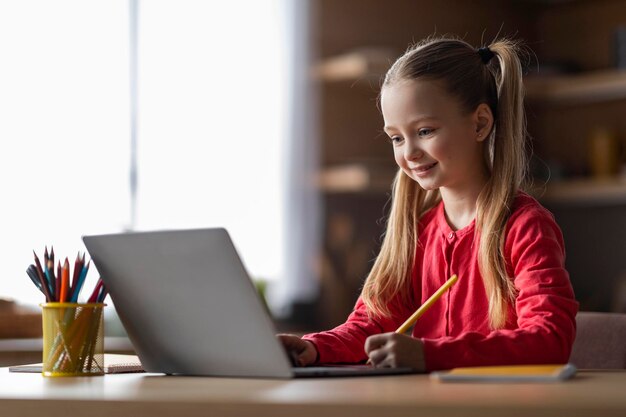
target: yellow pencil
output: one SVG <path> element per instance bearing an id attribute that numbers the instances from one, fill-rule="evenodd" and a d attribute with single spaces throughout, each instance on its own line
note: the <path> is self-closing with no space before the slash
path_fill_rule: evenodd
<path id="1" fill-rule="evenodd" d="M 440 297 L 458 280 L 458 276 L 456 274 L 451 276 L 449 280 L 447 281 L 423 304 L 394 332 L 396 333 L 404 333 L 408 331 L 415 323 Z"/>
<path id="2" fill-rule="evenodd" d="M 394 332 L 397 333 L 404 333 L 408 331 L 415 323 L 437 300 L 458 280 L 458 276 L 455 274 L 450 277 L 435 293 L 431 295 L 429 299 L 424 303 Z M 369 358 L 366 365 L 371 365 L 371 361 Z"/>

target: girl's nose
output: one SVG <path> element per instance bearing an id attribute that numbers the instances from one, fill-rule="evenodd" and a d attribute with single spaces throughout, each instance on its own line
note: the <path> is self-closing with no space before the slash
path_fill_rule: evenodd
<path id="1" fill-rule="evenodd" d="M 408 160 L 419 160 L 423 155 L 423 151 L 412 140 L 408 140 L 406 144 L 405 151 L 405 159 Z"/>

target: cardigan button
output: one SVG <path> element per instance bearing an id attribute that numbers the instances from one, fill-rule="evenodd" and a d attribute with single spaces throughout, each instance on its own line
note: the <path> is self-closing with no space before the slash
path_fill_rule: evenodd
<path id="1" fill-rule="evenodd" d="M 453 239 L 455 237 L 455 233 L 454 232 L 450 232 L 448 236 L 449 239 Z"/>

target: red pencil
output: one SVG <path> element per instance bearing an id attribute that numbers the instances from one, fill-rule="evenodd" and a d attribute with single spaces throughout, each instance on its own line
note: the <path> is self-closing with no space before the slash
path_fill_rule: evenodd
<path id="1" fill-rule="evenodd" d="M 93 291 L 92 295 L 89 297 L 88 302 L 88 303 L 92 303 L 97 302 L 97 298 L 101 288 L 103 285 L 103 283 L 101 279 L 99 279 L 96 286 Z"/>
<path id="2" fill-rule="evenodd" d="M 82 267 L 80 256 L 80 252 L 78 252 L 77 255 L 75 262 L 73 275 L 72 278 L 71 285 L 68 294 L 68 298 L 71 299 L 75 290 L 78 278 L 80 274 Z"/>

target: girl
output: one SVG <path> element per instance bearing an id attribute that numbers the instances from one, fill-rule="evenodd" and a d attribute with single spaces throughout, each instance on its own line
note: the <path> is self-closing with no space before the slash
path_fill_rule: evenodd
<path id="1" fill-rule="evenodd" d="M 323 363 L 358 363 L 369 359 L 376 367 L 411 367 L 422 372 L 456 367 L 516 364 L 564 363 L 568 361 L 575 334 L 575 318 L 578 308 L 564 263 L 564 245 L 561 232 L 552 215 L 534 199 L 520 190 L 525 176 L 526 165 L 522 73 L 516 45 L 506 39 L 476 50 L 464 41 L 453 39 L 429 39 L 410 49 L 394 63 L 385 76 L 380 97 L 385 132 L 389 138 L 399 170 L 393 184 L 392 205 L 382 246 L 353 311 L 345 323 L 332 330 L 298 337 L 293 335 L 278 335 L 285 347 L 296 355 L 300 365 Z M 419 319 L 410 336 L 393 332 L 401 324 L 453 274 L 458 274 L 459 281 Z"/>

